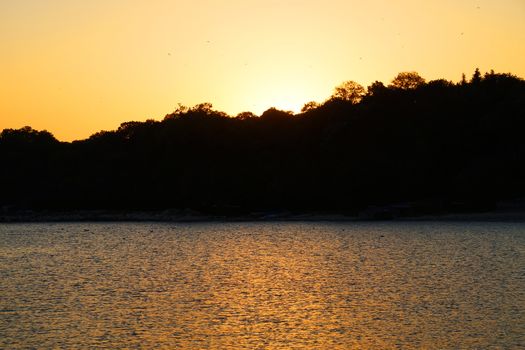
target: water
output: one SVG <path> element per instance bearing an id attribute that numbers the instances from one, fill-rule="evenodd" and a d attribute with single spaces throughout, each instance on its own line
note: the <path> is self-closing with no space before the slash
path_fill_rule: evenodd
<path id="1" fill-rule="evenodd" d="M 60 223 L 56 224 L 5 224 L 0 227 L 0 349 L 221 349 L 516 349 L 525 347 L 525 224 L 478 223 L 222 223 L 190 224 L 151 223 Z"/>

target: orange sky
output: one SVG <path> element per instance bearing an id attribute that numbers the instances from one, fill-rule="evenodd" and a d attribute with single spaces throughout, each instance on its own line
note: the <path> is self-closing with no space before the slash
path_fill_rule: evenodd
<path id="1" fill-rule="evenodd" d="M 103 129 L 115 129 L 122 121 L 159 119 L 176 108 L 178 103 L 191 106 L 201 102 L 211 102 L 215 108 L 233 115 L 248 110 L 259 114 L 270 107 L 298 111 L 304 103 L 313 100 L 321 102 L 331 95 L 334 87 L 345 80 L 354 80 L 366 86 L 375 79 L 388 83 L 399 71 L 415 70 L 428 79 L 444 78 L 457 81 L 464 71 L 469 77 L 477 66 L 483 71 L 510 72 L 525 78 L 525 0 L 376 0 L 364 1 L 342 0 L 216 0 L 19 0 L 0 2 L 0 129 L 27 126 L 51 131 L 60 140 L 81 139 Z"/>

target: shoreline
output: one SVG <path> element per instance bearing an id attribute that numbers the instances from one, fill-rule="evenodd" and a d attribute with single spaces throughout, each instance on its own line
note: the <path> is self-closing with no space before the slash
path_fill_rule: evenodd
<path id="1" fill-rule="evenodd" d="M 525 222 L 525 210 L 499 210 L 487 212 L 444 213 L 413 216 L 398 216 L 380 217 L 352 216 L 339 213 L 323 213 L 315 212 L 293 213 L 288 212 L 266 213 L 252 213 L 245 215 L 214 215 L 188 211 L 121 211 L 99 210 L 80 210 L 76 211 L 26 211 L 0 214 L 0 223 L 45 223 L 68 222 L 173 222 L 180 223 L 203 222 L 297 222 L 303 221 L 308 222 L 322 221 L 333 222 L 392 222 L 443 221 L 502 222 Z"/>

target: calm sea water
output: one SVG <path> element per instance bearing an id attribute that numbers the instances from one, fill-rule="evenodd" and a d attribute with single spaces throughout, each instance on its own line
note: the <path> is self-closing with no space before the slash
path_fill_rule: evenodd
<path id="1" fill-rule="evenodd" d="M 0 227 L 0 349 L 221 349 L 517 349 L 525 347 L 525 224 L 477 223 L 203 223 L 187 224 L 155 223 L 59 223 L 55 224 L 5 224 Z"/>

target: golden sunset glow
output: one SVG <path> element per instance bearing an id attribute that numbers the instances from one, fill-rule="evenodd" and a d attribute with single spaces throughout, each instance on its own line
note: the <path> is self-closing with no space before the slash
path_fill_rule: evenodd
<path id="1" fill-rule="evenodd" d="M 477 66 L 483 72 L 492 69 L 525 77 L 525 2 L 521 0 L 428 0 L 371 1 L 335 0 L 266 0 L 262 1 L 240 0 L 90 0 L 21 0 L 0 2 L 0 129 L 27 126 L 51 131 L 60 141 L 84 138 L 102 129 L 115 129 L 122 122 L 132 120 L 161 119 L 176 108 L 179 103 L 190 106 L 203 102 L 211 102 L 215 108 L 234 115 L 246 110 L 259 114 L 271 107 L 298 112 L 307 101 L 324 101 L 343 80 L 354 80 L 365 86 L 376 80 L 388 82 L 400 71 L 417 71 L 428 80 L 442 78 L 458 81 L 464 72 L 469 77 Z"/>

